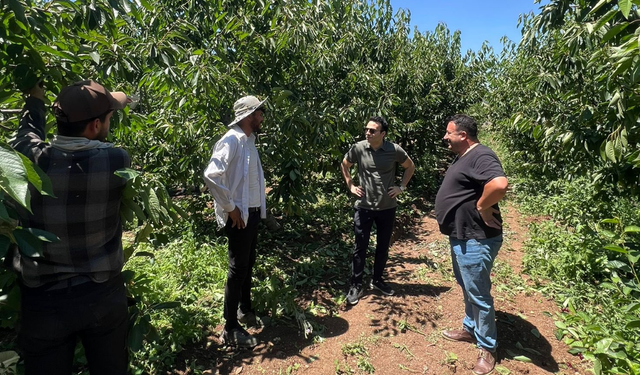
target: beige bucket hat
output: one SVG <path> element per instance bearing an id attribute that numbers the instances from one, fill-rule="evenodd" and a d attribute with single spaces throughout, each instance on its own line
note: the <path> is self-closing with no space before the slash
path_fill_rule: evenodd
<path id="1" fill-rule="evenodd" d="M 254 96 L 246 96 L 237 100 L 234 104 L 235 119 L 227 126 L 230 127 L 236 124 L 243 119 L 250 115 L 258 109 L 262 107 L 267 100 L 267 99 L 261 101 Z"/>

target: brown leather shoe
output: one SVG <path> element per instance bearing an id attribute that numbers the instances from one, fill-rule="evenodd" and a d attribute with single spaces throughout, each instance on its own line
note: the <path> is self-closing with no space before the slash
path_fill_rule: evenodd
<path id="1" fill-rule="evenodd" d="M 452 341 L 459 341 L 464 342 L 475 343 L 476 341 L 475 337 L 467 331 L 463 329 L 459 330 L 452 330 L 442 331 L 442 336 L 446 339 Z"/>
<path id="2" fill-rule="evenodd" d="M 486 375 L 492 373 L 494 369 L 496 360 L 495 354 L 488 351 L 480 347 L 478 357 L 476 364 L 473 369 L 473 373 L 479 375 Z"/>

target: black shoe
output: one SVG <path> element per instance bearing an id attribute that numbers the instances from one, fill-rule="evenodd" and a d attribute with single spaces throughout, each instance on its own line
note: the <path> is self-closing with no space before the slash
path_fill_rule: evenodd
<path id="1" fill-rule="evenodd" d="M 350 288 L 346 299 L 347 303 L 351 305 L 355 305 L 359 302 L 359 298 L 362 297 L 363 293 L 363 288 L 361 284 L 352 284 Z"/>
<path id="2" fill-rule="evenodd" d="M 248 348 L 252 348 L 257 346 L 257 340 L 254 336 L 250 335 L 247 331 L 239 327 L 238 328 L 234 328 L 228 331 L 227 331 L 226 327 L 223 331 L 221 338 L 224 343 L 228 345 L 233 346 Z"/>
<path id="3" fill-rule="evenodd" d="M 378 289 L 380 291 L 384 294 L 388 296 L 390 296 L 394 295 L 395 291 L 387 284 L 384 281 L 380 280 L 372 280 L 370 286 L 372 288 Z"/>
<path id="4" fill-rule="evenodd" d="M 238 307 L 237 314 L 237 321 L 249 327 L 253 327 L 257 326 L 257 318 L 254 312 L 252 311 L 246 312 L 248 313 L 243 313 L 241 309 L 239 308 Z"/>

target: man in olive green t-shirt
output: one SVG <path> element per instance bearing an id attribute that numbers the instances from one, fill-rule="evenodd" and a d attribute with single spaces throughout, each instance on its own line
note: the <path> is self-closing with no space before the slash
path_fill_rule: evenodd
<path id="1" fill-rule="evenodd" d="M 388 129 L 388 124 L 384 118 L 375 116 L 370 118 L 364 130 L 366 139 L 353 145 L 345 155 L 341 165 L 342 174 L 351 193 L 357 196 L 354 218 L 355 246 L 353 255 L 351 284 L 347 297 L 347 304 L 356 305 L 363 293 L 362 281 L 371 229 L 375 222 L 377 230 L 377 241 L 373 277 L 370 286 L 379 290 L 386 295 L 394 295 L 394 290 L 384 282 L 382 276 L 388 257 L 389 246 L 394 223 L 397 204 L 396 198 L 404 191 L 415 170 L 414 163 L 400 146 L 385 140 Z M 405 169 L 400 186 L 395 185 L 397 163 Z M 354 184 L 349 169 L 356 163 L 358 164 L 358 174 L 359 186 Z"/>

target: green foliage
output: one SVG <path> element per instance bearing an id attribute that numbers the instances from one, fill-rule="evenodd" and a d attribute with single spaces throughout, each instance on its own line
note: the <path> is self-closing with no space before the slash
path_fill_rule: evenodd
<path id="1" fill-rule="evenodd" d="M 391 121 L 390 139 L 402 145 L 419 167 L 411 191 L 434 193 L 446 150 L 441 145 L 443 118 L 481 100 L 486 90 L 484 79 L 486 55 L 460 54 L 460 35 L 440 25 L 432 32 L 409 31 L 409 13 L 401 11 L 393 15 L 389 0 L 364 2 L 324 0 L 317 1 L 133 0 L 6 0 L 0 2 L 0 135 L 5 139 L 16 129 L 23 92 L 43 77 L 49 102 L 68 83 L 91 77 L 111 89 L 134 94 L 137 106 L 113 114 L 111 140 L 130 151 L 136 172 L 126 171 L 119 175 L 129 179 L 121 211 L 123 220 L 136 234 L 125 243 L 126 275 L 130 296 L 137 302 L 131 309 L 131 341 L 137 373 L 156 373 L 167 366 L 186 342 L 201 340 L 204 327 L 215 326 L 220 318 L 221 285 L 226 267 L 224 245 L 205 213 L 212 214 L 196 202 L 198 214 L 187 219 L 164 189 L 197 192 L 202 184 L 202 174 L 213 145 L 233 118 L 232 103 L 240 96 L 251 94 L 269 98 L 269 114 L 258 144 L 269 188 L 269 207 L 283 216 L 284 232 L 265 236 L 268 250 L 256 268 L 255 307 L 275 317 L 293 317 L 306 335 L 318 333 L 318 327 L 308 318 L 318 306 L 299 306 L 294 299 L 309 288 L 325 288 L 333 295 L 342 296 L 351 245 L 343 236 L 351 231 L 351 206 L 338 166 L 349 145 L 362 138 L 361 129 L 368 116 L 381 114 Z"/>
<path id="2" fill-rule="evenodd" d="M 553 0 L 536 16 L 521 16 L 523 39 L 519 46 L 508 44 L 498 60 L 487 60 L 491 65 L 488 81 L 490 95 L 476 111 L 490 120 L 492 132 L 503 147 L 502 161 L 519 198 L 531 212 L 549 217 L 551 221 L 533 224 L 525 262 L 527 272 L 540 277 L 541 287 L 564 303 L 566 311 L 559 323 L 559 335 L 572 347 L 571 352 L 593 360 L 595 374 L 638 374 L 638 340 L 631 328 L 637 319 L 634 273 L 636 259 L 629 249 L 635 247 L 632 233 L 626 234 L 620 223 L 626 223 L 632 232 L 639 221 L 637 197 L 640 192 L 640 127 L 637 120 L 640 115 L 640 96 L 636 88 L 640 77 L 638 39 L 638 2 L 629 0 L 611 1 Z"/>
<path id="3" fill-rule="evenodd" d="M 42 171 L 27 158 L 12 149 L 9 145 L 0 140 L 0 259 L 11 255 L 13 251 L 19 251 L 28 256 L 36 257 L 42 254 L 42 242 L 53 242 L 59 239 L 51 233 L 38 229 L 21 227 L 18 219 L 18 215 L 14 207 L 18 205 L 30 210 L 30 186 L 34 187 L 40 194 L 53 196 L 50 180 Z M 3 269 L 0 273 L 0 315 L 2 327 L 15 327 L 20 304 L 19 291 L 15 275 Z"/>
<path id="4" fill-rule="evenodd" d="M 640 280 L 638 276 L 637 264 L 640 257 L 640 239 L 638 235 L 640 228 L 633 226 L 624 226 L 619 219 L 606 219 L 601 223 L 601 227 L 608 227 L 612 230 L 600 228 L 599 232 L 613 242 L 603 248 L 613 253 L 621 254 L 625 256 L 608 261 L 607 275 L 597 288 L 593 288 L 588 292 L 603 304 L 593 306 L 593 299 L 587 301 L 570 297 L 565 303 L 567 307 L 566 312 L 556 324 L 558 328 L 557 336 L 563 339 L 571 348 L 570 352 L 582 355 L 594 362 L 594 374 L 639 374 L 640 346 L 637 339 L 637 329 L 640 325 Z M 584 308 L 590 303 L 591 308 Z"/>
<path id="5" fill-rule="evenodd" d="M 639 134 L 640 96 L 635 89 L 640 78 L 637 21 L 640 17 L 636 5 L 629 7 L 632 2 L 601 2 L 556 0 L 549 3 L 537 17 L 523 17 L 523 42 L 517 50 L 512 45 L 504 50 L 501 61 L 496 63 L 493 74 L 489 77 L 492 95 L 488 99 L 490 116 L 500 125 L 497 129 L 503 142 L 507 143 L 517 162 L 516 170 L 531 176 L 543 176 L 550 179 L 573 179 L 586 174 L 592 181 L 618 184 L 623 190 L 637 193 L 640 182 Z"/>
<path id="6" fill-rule="evenodd" d="M 54 94 L 71 81 L 91 76 L 111 88 L 138 94 L 139 105 L 116 117 L 114 134 L 145 172 L 161 175 L 165 184 L 190 188 L 201 184 L 201 174 L 213 144 L 233 117 L 232 104 L 240 95 L 254 94 L 270 98 L 271 110 L 259 143 L 271 190 L 271 200 L 290 213 L 299 213 L 306 204 L 316 202 L 318 181 L 335 170 L 348 145 L 361 138 L 360 129 L 368 116 L 379 113 L 391 119 L 392 135 L 415 159 L 424 159 L 426 166 L 420 178 L 433 186 L 439 157 L 446 151 L 440 146 L 442 120 L 449 114 L 459 112 L 479 100 L 484 91 L 481 61 L 472 55 L 461 56 L 459 33 L 452 34 L 441 24 L 433 32 L 409 34 L 409 17 L 403 10 L 393 16 L 389 0 L 369 2 L 304 1 L 238 2 L 212 0 L 183 2 L 160 0 L 134 2 L 109 0 L 48 2 L 15 0 L 3 5 L 3 46 L 0 51 L 0 105 L 17 109 L 21 100 L 15 89 L 24 89 L 37 77 L 46 76 L 46 87 Z M 16 119 L 5 115 L 0 120 L 9 129 Z"/>

